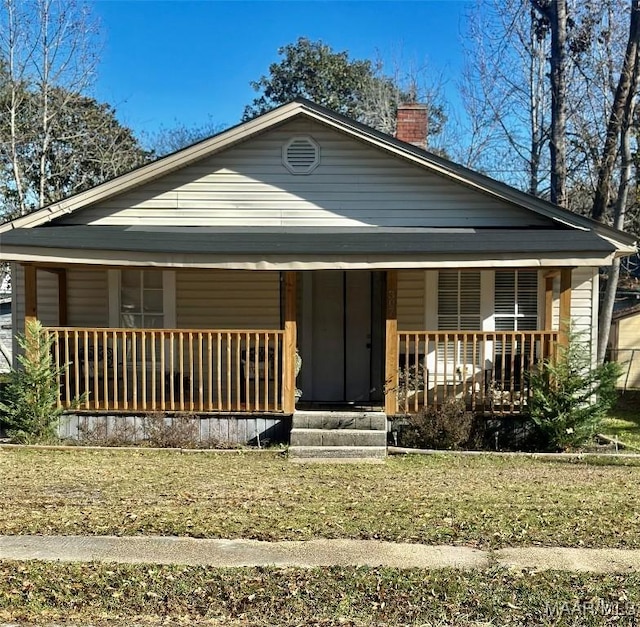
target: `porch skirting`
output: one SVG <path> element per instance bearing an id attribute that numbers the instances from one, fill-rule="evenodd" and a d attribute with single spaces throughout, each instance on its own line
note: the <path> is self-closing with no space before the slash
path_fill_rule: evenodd
<path id="1" fill-rule="evenodd" d="M 291 416 L 257 415 L 246 416 L 230 415 L 204 415 L 192 417 L 196 425 L 194 441 L 204 447 L 213 443 L 245 444 L 255 446 L 264 446 L 280 443 L 288 443 L 291 426 Z M 145 421 L 148 415 L 91 413 L 66 413 L 61 416 L 58 426 L 58 435 L 61 439 L 77 441 L 99 435 L 113 439 L 127 436 L 132 444 L 140 444 L 146 440 Z M 178 414 L 168 414 L 161 417 L 169 428 L 175 421 L 183 418 Z"/>

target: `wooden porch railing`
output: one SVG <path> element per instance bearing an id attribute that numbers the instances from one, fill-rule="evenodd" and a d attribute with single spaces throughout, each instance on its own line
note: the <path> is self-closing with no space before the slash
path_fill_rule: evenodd
<path id="1" fill-rule="evenodd" d="M 491 332 L 470 331 L 420 331 L 398 333 L 399 383 L 397 387 L 398 412 L 416 412 L 427 406 L 440 406 L 446 398 L 462 398 L 469 409 L 475 412 L 502 415 L 516 414 L 525 411 L 532 392 L 529 385 L 527 374 L 535 369 L 544 360 L 555 357 L 559 335 L 558 331 Z"/>
<path id="2" fill-rule="evenodd" d="M 80 397 L 79 410 L 116 411 L 283 412 L 283 330 L 191 330 L 49 327 L 46 331 L 54 337 L 52 361 L 60 371 L 58 405 L 69 408 Z"/>

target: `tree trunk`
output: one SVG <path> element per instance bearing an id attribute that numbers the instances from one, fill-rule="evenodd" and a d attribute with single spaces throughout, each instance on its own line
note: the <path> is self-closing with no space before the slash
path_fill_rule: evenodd
<path id="1" fill-rule="evenodd" d="M 618 152 L 618 140 L 621 130 L 626 123 L 630 123 L 630 104 L 629 95 L 637 92 L 637 70 L 640 39 L 640 0 L 632 0 L 629 36 L 625 56 L 612 107 L 607 128 L 605 143 L 592 210 L 591 217 L 599 221 L 603 220 L 611 201 L 614 169 Z"/>
<path id="2" fill-rule="evenodd" d="M 638 89 L 640 69 L 640 0 L 632 0 L 629 39 L 610 117 L 596 193 L 593 204 L 592 217 L 602 221 L 611 202 L 615 164 L 618 152 L 617 141 L 619 137 L 622 162 L 617 196 L 615 201 L 613 221 L 616 228 L 622 229 L 624 225 L 627 202 L 632 179 L 632 157 L 630 141 L 635 105 L 635 95 Z M 597 356 L 599 364 L 604 361 L 609 338 L 611 322 L 620 269 L 620 261 L 618 257 L 612 263 L 599 318 L 598 345 Z"/>
<path id="3" fill-rule="evenodd" d="M 566 186 L 567 173 L 566 154 L 566 128 L 567 118 L 566 111 L 567 107 L 566 78 L 567 61 L 566 54 L 567 26 L 567 13 L 566 0 L 554 0 L 549 7 L 549 15 L 551 31 L 551 56 L 550 61 L 552 105 L 550 154 L 551 168 L 550 176 L 551 190 L 551 201 L 563 207 L 567 207 Z"/>
<path id="4" fill-rule="evenodd" d="M 599 327 L 597 353 L 598 363 L 603 363 L 605 358 L 609 339 L 611 323 L 621 265 L 620 258 L 615 258 L 610 269 L 603 297 L 599 318 Z M 621 173 L 618 196 L 616 201 L 615 224 L 616 228 L 623 228 L 629 192 L 632 182 L 632 156 L 630 142 L 631 126 L 627 126 L 624 130 L 621 140 L 622 148 L 622 156 Z"/>
<path id="5" fill-rule="evenodd" d="M 17 207 L 13 208 L 20 216 L 28 212 L 18 151 L 19 144 L 24 140 L 19 134 L 18 117 L 23 98 L 19 95 L 23 88 L 22 84 L 24 71 L 23 67 L 19 66 L 17 59 L 18 53 L 18 20 L 16 16 L 16 8 L 13 1 L 7 1 L 5 5 L 8 19 L 7 46 L 5 52 L 7 57 L 10 86 L 10 124 L 9 128 L 10 136 L 10 145 L 11 167 L 15 185 Z"/>
<path id="6" fill-rule="evenodd" d="M 530 38 L 529 81 L 530 113 L 529 117 L 531 142 L 530 154 L 529 193 L 535 196 L 540 196 L 541 172 L 541 157 L 545 144 L 545 127 L 544 118 L 546 105 L 545 90 L 545 74 L 546 60 L 544 39 L 540 37 L 535 27 L 535 14 L 532 8 L 530 14 Z"/>

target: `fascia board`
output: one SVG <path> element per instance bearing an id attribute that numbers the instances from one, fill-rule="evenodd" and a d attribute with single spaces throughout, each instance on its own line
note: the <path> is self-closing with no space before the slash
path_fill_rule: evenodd
<path id="1" fill-rule="evenodd" d="M 263 255 L 248 254 L 240 255 L 220 255 L 193 253 L 157 253 L 105 250 L 56 249 L 27 246 L 5 246 L 0 253 L 0 260 L 22 263 L 49 264 L 60 267 L 68 265 L 124 267 L 215 268 L 263 270 L 373 269 L 464 268 L 496 268 L 600 266 L 610 264 L 614 253 L 573 252 L 564 255 L 551 251 L 534 256 L 526 253 L 520 255 L 472 254 L 458 254 L 390 255 L 354 254 L 350 255 L 316 254 L 294 256 L 278 253 Z"/>

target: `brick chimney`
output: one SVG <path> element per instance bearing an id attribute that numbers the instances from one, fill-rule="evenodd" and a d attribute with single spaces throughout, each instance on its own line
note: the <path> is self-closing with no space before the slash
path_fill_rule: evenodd
<path id="1" fill-rule="evenodd" d="M 428 113 L 427 106 L 423 104 L 411 103 L 398 105 L 396 125 L 396 139 L 415 145 L 420 148 L 425 149 L 427 145 L 428 119 Z"/>

